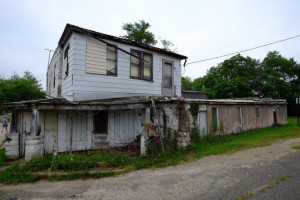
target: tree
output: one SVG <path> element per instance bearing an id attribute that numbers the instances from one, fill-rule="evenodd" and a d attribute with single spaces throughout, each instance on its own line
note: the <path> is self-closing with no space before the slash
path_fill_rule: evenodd
<path id="1" fill-rule="evenodd" d="M 32 74 L 31 72 L 25 71 L 23 77 L 17 76 L 19 75 L 14 75 L 9 79 L 3 79 L 5 78 L 0 79 L 0 111 L 3 104 L 4 103 L 21 101 L 39 99 L 45 98 L 45 93 L 42 89 L 41 85 L 38 81 Z"/>
<path id="2" fill-rule="evenodd" d="M 300 65 L 295 62 L 292 58 L 288 59 L 283 57 L 276 51 L 272 52 L 269 52 L 262 62 L 253 58 L 237 55 L 227 59 L 215 67 L 210 68 L 205 76 L 195 79 L 192 83 L 192 89 L 198 91 L 203 91 L 208 92 L 208 98 L 229 98 L 256 97 L 279 99 L 286 99 L 288 103 L 288 115 L 295 115 L 295 98 L 300 96 Z"/>
<path id="3" fill-rule="evenodd" d="M 230 98 L 245 97 L 254 96 L 258 94 L 258 86 L 256 81 L 259 75 L 259 62 L 256 60 L 249 57 L 244 57 L 238 54 L 220 64 L 216 67 L 212 67 L 204 77 L 200 78 L 194 80 L 193 85 L 194 89 L 208 92 L 210 98 Z"/>
<path id="4" fill-rule="evenodd" d="M 161 44 L 162 42 L 163 48 L 164 50 L 169 51 L 175 51 L 170 48 L 173 46 L 175 45 L 170 41 L 165 39 L 160 39 Z"/>
<path id="5" fill-rule="evenodd" d="M 152 26 L 151 25 L 143 20 L 138 21 L 140 22 L 131 23 L 127 23 L 123 24 L 122 29 L 126 31 L 127 33 L 127 35 L 121 36 L 122 38 L 137 42 L 142 43 L 148 45 L 155 45 L 157 42 L 153 33 L 147 30 L 148 29 Z"/>
<path id="6" fill-rule="evenodd" d="M 192 82 L 191 78 L 186 76 L 187 77 L 181 77 L 182 90 L 187 91 L 194 89 L 192 87 L 193 80 Z"/>

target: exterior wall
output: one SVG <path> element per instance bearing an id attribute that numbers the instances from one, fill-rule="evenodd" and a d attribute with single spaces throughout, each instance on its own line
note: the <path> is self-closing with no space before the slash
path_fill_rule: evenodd
<path id="1" fill-rule="evenodd" d="M 274 125 L 273 113 L 273 109 L 277 110 L 279 106 L 281 111 L 279 115 L 277 111 L 277 124 L 287 124 L 287 114 L 286 110 L 287 106 L 285 105 L 264 105 L 260 104 L 254 105 L 256 104 L 250 105 L 237 105 L 239 104 L 231 105 L 223 105 L 219 104 L 217 105 L 207 105 L 207 110 L 208 132 L 212 126 L 212 108 L 218 108 L 218 126 L 220 127 L 222 123 L 224 127 L 224 131 L 228 134 L 233 133 L 237 126 L 241 125 L 244 132 L 245 131 L 252 130 L 267 127 Z M 242 124 L 239 124 L 237 107 L 241 107 L 242 111 Z M 256 107 L 260 108 L 259 109 L 259 117 L 256 116 Z"/>
<path id="2" fill-rule="evenodd" d="M 130 78 L 130 55 L 120 51 L 117 54 L 117 76 L 111 76 L 92 74 L 86 74 L 86 38 L 88 37 L 78 34 L 72 34 L 65 46 L 70 45 L 69 54 L 69 76 L 65 77 L 64 73 L 65 69 L 65 60 L 64 58 L 63 77 L 63 96 L 67 96 L 67 99 L 77 101 L 93 99 L 97 99 L 117 97 L 121 97 L 143 95 L 162 95 L 162 60 L 174 61 L 174 79 L 175 93 L 177 96 L 181 96 L 181 73 L 180 60 L 155 53 L 139 48 L 114 42 L 107 41 L 125 50 L 130 52 L 130 49 L 134 49 L 139 50 L 153 54 L 153 81 L 149 81 L 133 79 Z"/>
<path id="3" fill-rule="evenodd" d="M 55 50 L 55 51 L 51 59 L 51 61 L 48 67 L 47 72 L 47 79 L 46 94 L 53 97 L 59 97 L 59 95 L 61 88 L 62 80 L 63 54 L 63 49 L 59 47 Z M 54 83 L 54 77 L 55 79 L 55 86 Z"/>

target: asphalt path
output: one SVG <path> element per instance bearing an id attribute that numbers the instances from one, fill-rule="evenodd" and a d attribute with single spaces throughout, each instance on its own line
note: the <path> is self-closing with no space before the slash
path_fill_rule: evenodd
<path id="1" fill-rule="evenodd" d="M 268 146 L 250 149 L 226 155 L 209 156 L 193 162 L 173 167 L 152 170 L 150 169 L 137 171 L 116 177 L 97 179 L 55 182 L 41 181 L 30 184 L 8 185 L 0 185 L 0 199 L 110 199 L 208 199 L 233 200 L 248 194 L 255 195 L 249 199 L 259 199 L 264 200 L 268 199 L 289 200 L 300 200 L 300 150 L 293 149 L 292 146 L 300 145 L 300 138 L 280 141 Z M 262 192 L 260 190 L 261 188 L 272 185 L 273 183 L 275 186 Z M 279 184 L 274 184 L 281 178 L 291 176 Z"/>

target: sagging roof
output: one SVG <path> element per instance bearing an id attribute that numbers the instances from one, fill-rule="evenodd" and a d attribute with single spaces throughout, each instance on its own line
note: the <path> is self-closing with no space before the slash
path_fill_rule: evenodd
<path id="1" fill-rule="evenodd" d="M 155 52 L 173 57 L 180 59 L 187 59 L 187 57 L 183 55 L 182 55 L 159 48 L 132 41 L 118 37 L 101 33 L 83 28 L 74 25 L 68 24 L 66 24 L 66 26 L 60 39 L 58 43 L 59 46 L 64 46 L 67 40 L 73 32 L 74 32 L 87 35 L 93 37 L 97 37 L 99 38 L 117 42 L 142 48 Z"/>
<path id="2" fill-rule="evenodd" d="M 121 98 L 117 99 L 103 100 L 95 100 L 79 102 L 70 102 L 63 98 L 45 99 L 27 101 L 7 103 L 3 105 L 3 109 L 4 108 L 15 110 L 24 109 L 30 109 L 35 108 L 43 110 L 112 110 L 135 109 L 150 107 L 151 101 L 149 97 L 139 96 L 140 97 Z M 162 104 L 185 103 L 197 103 L 205 105 L 272 105 L 287 104 L 285 99 L 280 99 L 209 99 L 192 99 L 174 98 L 168 99 L 160 98 L 155 100 L 157 104 Z"/>

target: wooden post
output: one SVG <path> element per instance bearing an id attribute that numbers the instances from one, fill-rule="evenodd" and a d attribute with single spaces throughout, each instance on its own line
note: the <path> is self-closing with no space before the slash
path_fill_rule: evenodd
<path id="1" fill-rule="evenodd" d="M 69 154 L 72 154 L 72 142 L 73 128 L 73 111 L 70 111 L 70 143 Z"/>

